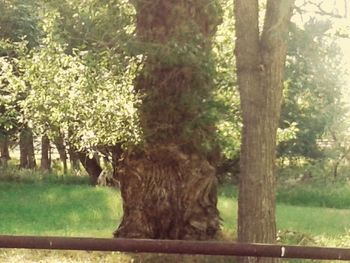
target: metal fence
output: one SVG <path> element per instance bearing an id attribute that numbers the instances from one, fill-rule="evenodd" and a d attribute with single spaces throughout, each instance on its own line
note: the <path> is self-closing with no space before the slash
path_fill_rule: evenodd
<path id="1" fill-rule="evenodd" d="M 0 248 L 14 248 L 37 249 L 72 250 L 107 251 L 114 251 L 138 253 L 155 253 L 178 254 L 186 254 L 232 256 L 266 257 L 296 259 L 340 260 L 350 260 L 350 249 L 342 248 L 319 247 L 261 244 L 226 242 L 193 241 L 171 240 L 130 239 L 85 238 L 75 237 L 49 237 L 27 236 L 14 236 L 0 235 Z"/>

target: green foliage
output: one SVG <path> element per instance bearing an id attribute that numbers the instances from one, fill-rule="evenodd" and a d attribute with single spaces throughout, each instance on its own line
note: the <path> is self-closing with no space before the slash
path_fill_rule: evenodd
<path id="1" fill-rule="evenodd" d="M 279 151 L 280 155 L 296 156 L 301 156 L 313 158 L 318 158 L 322 155 L 321 150 L 318 146 L 317 141 L 322 138 L 329 127 L 342 123 L 338 116 L 344 116 L 346 109 L 342 100 L 342 75 L 341 60 L 339 48 L 332 39 L 324 35 L 331 27 L 330 22 L 320 22 L 312 19 L 304 25 L 304 29 L 297 28 L 296 26 L 292 29 L 289 42 L 289 50 L 287 60 L 285 89 L 284 94 L 285 98 L 282 111 L 281 124 L 282 128 L 294 127 L 296 133 L 290 140 L 283 142 L 279 145 Z"/>
<path id="2" fill-rule="evenodd" d="M 135 10 L 128 0 L 89 0 L 85 1 L 73 0 L 65 0 L 61 1 L 49 0 L 45 0 L 47 10 L 59 13 L 59 19 L 55 21 L 56 23 L 53 33 L 63 44 L 67 45 L 67 50 L 71 53 L 73 49 L 102 51 L 100 50 L 112 50 L 114 53 L 135 52 L 129 48 L 132 46 L 134 30 L 135 30 L 134 21 Z"/>
<path id="3" fill-rule="evenodd" d="M 11 139 L 10 137 L 15 135 L 22 124 L 22 119 L 21 110 L 18 103 L 25 98 L 23 92 L 26 86 L 23 80 L 19 77 L 22 73 L 19 68 L 18 59 L 22 55 L 15 51 L 22 49 L 26 46 L 30 48 L 37 45 L 40 34 L 38 23 L 37 10 L 38 5 L 35 1 L 19 0 L 10 1 L 4 0 L 0 2 L 0 11 L 1 15 L 0 20 L 0 136 L 6 136 Z"/>
<path id="4" fill-rule="evenodd" d="M 184 126 L 184 136 L 202 143 L 203 148 L 210 152 L 218 143 L 225 158 L 234 159 L 239 155 L 241 122 L 239 94 L 236 87 L 234 49 L 234 24 L 232 2 L 227 0 L 215 1 L 204 7 L 202 2 L 198 1 L 197 11 L 188 15 L 191 19 L 183 19 L 186 14 L 173 18 L 178 22 L 177 27 L 154 34 L 166 34 L 166 41 L 143 41 L 147 35 L 137 38 L 135 13 L 141 2 L 134 2 L 115 0 L 95 0 L 33 1 L 19 0 L 11 1 L 0 1 L 0 40 L 0 131 L 2 135 L 14 135 L 25 122 L 39 135 L 46 133 L 53 137 L 60 133 L 81 148 L 94 148 L 101 145 L 113 145 L 122 141 L 125 145 L 138 143 L 144 139 L 140 126 L 138 111 L 146 97 L 133 89 L 135 77 L 144 69 L 144 62 L 149 60 L 153 66 L 143 73 L 147 77 L 157 65 L 168 68 L 185 67 L 180 79 L 192 78 L 193 90 L 180 96 L 172 95 L 169 101 L 156 99 L 159 105 L 143 104 L 153 117 L 167 107 L 173 119 L 177 127 Z M 331 28 L 330 23 L 311 20 L 302 28 L 293 28 L 290 37 L 290 47 L 287 63 L 285 87 L 285 99 L 280 126 L 278 131 L 279 153 L 282 157 L 304 156 L 308 158 L 317 158 L 325 154 L 336 160 L 346 153 L 348 146 L 341 144 L 321 152 L 317 144 L 321 137 L 331 141 L 335 134 L 338 142 L 345 141 L 347 134 L 346 109 L 342 101 L 340 55 L 334 41 L 325 35 Z M 212 23 L 213 28 L 204 33 L 205 23 L 198 23 L 200 16 L 209 15 L 208 22 Z M 217 29 L 213 39 L 204 34 L 213 33 Z M 198 131 L 198 136 L 191 136 L 192 131 Z M 194 113 L 187 117 L 186 111 Z M 159 130 L 161 125 L 155 125 Z"/>
<path id="5" fill-rule="evenodd" d="M 25 94 L 24 100 L 16 102 L 23 112 L 23 118 L 31 124 L 39 134 L 47 133 L 52 136 L 69 131 L 70 141 L 80 148 L 91 148 L 98 145 L 114 145 L 118 143 L 137 143 L 141 140 L 136 109 L 139 99 L 133 88 L 133 81 L 142 57 L 127 57 L 108 49 L 98 52 L 74 49 L 72 54 L 68 54 L 65 46 L 59 43 L 59 37 L 55 31 L 57 26 L 56 21 L 60 19 L 60 13 L 54 11 L 47 13 L 43 21 L 43 28 L 46 36 L 40 46 L 31 50 L 27 50 L 26 45 L 14 45 L 15 51 L 20 56 L 16 60 L 16 65 L 21 74 L 16 74 L 11 63 L 5 63 L 11 58 L 7 57 L 2 58 L 3 69 L 2 80 L 10 94 Z"/>
<path id="6" fill-rule="evenodd" d="M 111 71 L 107 65 L 110 53 L 106 52 L 97 55 L 87 52 L 71 55 L 65 54 L 63 49 L 57 47 L 55 51 L 44 49 L 34 52 L 32 57 L 24 63 L 27 68 L 25 77 L 31 86 L 31 91 L 22 105 L 27 117 L 36 123 L 36 129 L 41 129 L 41 133 L 51 130 L 72 131 L 70 140 L 80 148 L 88 148 L 98 145 L 113 145 L 119 142 L 132 142 L 136 143 L 140 141 L 140 134 L 138 128 L 138 121 L 135 106 L 138 102 L 137 96 L 133 89 L 132 82 L 136 69 L 136 60 L 130 59 L 128 68 L 118 68 L 119 64 Z"/>
<path id="7" fill-rule="evenodd" d="M 228 159 L 233 159 L 239 156 L 241 137 L 241 131 L 242 125 L 240 107 L 240 101 L 235 73 L 236 69 L 234 53 L 234 28 L 233 9 L 231 1 L 222 0 L 221 4 L 224 11 L 223 16 L 223 22 L 218 28 L 213 45 L 213 50 L 215 55 L 216 75 L 214 76 L 215 90 L 214 96 L 216 102 L 214 111 L 217 116 L 217 131 L 219 144 L 222 150 L 224 157 Z M 295 122 L 291 122 L 286 125 L 282 125 L 278 130 L 278 142 L 280 143 L 294 139 L 298 130 L 297 123 Z"/>
<path id="8" fill-rule="evenodd" d="M 235 67 L 235 60 L 233 52 L 234 48 L 234 43 L 233 39 L 234 31 L 234 26 L 232 2 L 224 0 L 221 3 L 223 11 L 223 21 L 218 27 L 213 44 L 213 51 L 215 55 L 216 74 L 214 76 L 214 81 L 215 87 L 214 96 L 215 106 L 212 110 L 216 116 L 216 125 L 219 145 L 225 158 L 232 159 L 239 155 L 240 143 L 241 118 L 240 111 L 240 103 L 239 96 L 236 84 Z"/>
<path id="9" fill-rule="evenodd" d="M 0 39 L 6 39 L 11 41 L 18 42 L 25 38 L 26 38 L 30 47 L 35 46 L 38 42 L 40 31 L 38 25 L 38 5 L 37 1 L 19 0 L 2 0 L 0 3 Z M 1 55 L 1 48 L 0 53 Z"/>
<path id="10" fill-rule="evenodd" d="M 9 54 L 7 55 L 0 56 L 0 128 L 0 136 L 12 136 L 18 129 L 22 124 L 20 120 L 22 119 L 21 110 L 19 106 L 19 102 L 24 99 L 24 93 L 26 89 L 26 85 L 24 81 L 19 77 L 21 73 L 18 63 L 18 59 L 14 58 L 13 55 L 15 51 L 23 48 L 26 44 L 28 43 L 24 41 L 16 44 L 6 41 L 0 39 L 0 51 L 3 51 L 2 54 Z"/>
<path id="11" fill-rule="evenodd" d="M 189 152 L 195 151 L 207 154 L 215 149 L 215 138 L 214 120 L 216 116 L 211 111 L 212 105 L 213 77 L 215 73 L 214 59 L 211 47 L 214 34 L 221 18 L 221 11 L 218 1 L 201 1 L 197 0 L 190 3 L 185 2 L 159 1 L 133 1 L 136 11 L 136 41 L 135 46 L 145 58 L 144 67 L 135 81 L 136 88 L 141 92 L 143 100 L 140 109 L 140 118 L 146 144 L 152 145 L 166 143 L 174 143 L 180 145 Z"/>

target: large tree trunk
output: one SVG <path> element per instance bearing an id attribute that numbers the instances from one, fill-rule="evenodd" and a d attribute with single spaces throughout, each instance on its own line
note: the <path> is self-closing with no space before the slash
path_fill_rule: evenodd
<path id="1" fill-rule="evenodd" d="M 33 138 L 33 134 L 31 129 L 27 127 L 26 127 L 21 130 L 20 135 L 20 143 L 19 141 L 20 149 L 20 168 L 23 168 L 32 169 L 36 167 L 35 154 Z"/>
<path id="2" fill-rule="evenodd" d="M 275 201 L 275 168 L 276 134 L 279 121 L 282 97 L 282 84 L 286 54 L 288 33 L 288 26 L 294 4 L 294 0 L 278 1 L 267 0 L 266 13 L 263 30 L 260 37 L 258 19 L 259 15 L 258 8 L 258 0 L 235 0 L 236 30 L 236 43 L 237 73 L 241 102 L 243 125 L 242 137 L 238 210 L 238 242 L 272 243 L 276 242 Z M 271 259 L 242 258 L 239 262 L 274 262 Z"/>
<path id="3" fill-rule="evenodd" d="M 119 174 L 124 213 L 121 224 L 115 233 L 116 237 L 141 238 L 172 239 L 195 239 L 204 240 L 210 238 L 214 238 L 219 228 L 218 211 L 216 207 L 217 199 L 215 169 L 206 161 L 194 154 L 190 156 L 182 151 L 177 145 L 157 146 L 145 153 L 129 157 L 123 171 Z"/>
<path id="4" fill-rule="evenodd" d="M 42 137 L 41 144 L 41 169 L 44 171 L 50 171 L 51 169 L 51 156 L 50 141 L 47 135 L 43 135 Z"/>
<path id="5" fill-rule="evenodd" d="M 147 60 L 141 74 L 136 80 L 136 87 L 144 96 L 143 104 L 140 110 L 141 123 L 146 141 L 126 155 L 120 166 L 119 176 L 123 203 L 123 219 L 115 233 L 116 237 L 177 239 L 203 239 L 214 238 L 219 229 L 219 215 L 216 205 L 217 199 L 216 192 L 217 182 L 213 166 L 209 164 L 203 145 L 211 140 L 211 126 L 201 118 L 204 114 L 203 103 L 209 95 L 212 85 L 211 77 L 208 73 L 210 68 L 211 38 L 221 20 L 214 0 L 153 0 L 133 1 L 137 14 L 137 23 L 136 27 L 138 40 L 144 45 Z"/>
<path id="6" fill-rule="evenodd" d="M 89 176 L 91 185 L 97 185 L 97 182 L 98 178 L 102 171 L 102 169 L 99 164 L 95 157 L 91 158 L 84 152 L 78 152 L 77 154 L 81 163 L 87 172 Z"/>

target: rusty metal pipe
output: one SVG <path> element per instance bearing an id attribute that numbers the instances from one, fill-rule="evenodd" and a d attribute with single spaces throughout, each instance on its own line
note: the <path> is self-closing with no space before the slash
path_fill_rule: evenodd
<path id="1" fill-rule="evenodd" d="M 280 245 L 258 244 L 245 243 L 225 242 L 192 241 L 172 240 L 127 239 L 88 238 L 72 237 L 49 237 L 27 236 L 16 236 L 0 235 L 0 248 L 15 248 L 38 249 L 75 250 L 108 251 L 115 251 L 137 253 L 156 253 L 179 254 L 192 254 L 211 255 L 234 256 L 266 257 L 283 258 L 315 259 L 326 260 L 350 260 L 350 249 L 341 248 L 319 247 L 308 247 Z"/>

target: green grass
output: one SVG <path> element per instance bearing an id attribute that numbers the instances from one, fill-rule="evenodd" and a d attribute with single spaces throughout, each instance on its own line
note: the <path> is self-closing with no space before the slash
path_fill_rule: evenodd
<path id="1" fill-rule="evenodd" d="M 119 192 L 110 188 L 94 187 L 86 185 L 76 185 L 41 182 L 37 183 L 26 183 L 0 182 L 0 233 L 5 234 L 48 235 L 83 236 L 110 237 L 117 226 L 122 215 L 122 206 Z M 296 201 L 290 198 L 286 204 L 279 202 L 277 206 L 277 217 L 278 229 L 303 233 L 314 236 L 322 235 L 332 237 L 344 234 L 350 227 L 350 210 L 344 209 L 326 208 L 317 203 L 319 206 L 299 206 L 288 204 L 292 202 L 301 202 L 298 195 Z M 225 232 L 230 232 L 232 239 L 235 231 L 237 218 L 237 204 L 235 191 L 230 191 L 230 185 L 221 188 L 218 205 L 223 221 L 223 228 Z M 330 195 L 328 202 L 338 204 L 339 197 Z"/>
<path id="2" fill-rule="evenodd" d="M 280 188 L 277 195 L 277 201 L 281 203 L 299 206 L 320 207 L 334 208 L 343 209 L 350 209 L 350 186 L 349 182 L 343 181 L 345 182 L 326 182 L 322 183 L 318 182 L 312 182 L 295 186 L 285 186 Z"/>
<path id="3" fill-rule="evenodd" d="M 27 174 L 30 178 L 26 178 L 24 173 L 15 180 L 0 180 L 0 234 L 21 235 L 46 235 L 69 236 L 102 237 L 110 237 L 118 225 L 122 215 L 122 206 L 119 192 L 110 188 L 89 186 L 85 179 L 76 179 L 51 176 L 45 178 L 38 173 L 33 176 Z M 350 187 L 346 184 L 327 184 L 314 186 L 310 184 L 303 184 L 298 186 L 280 188 L 278 193 L 277 216 L 277 222 L 281 243 L 308 245 L 341 246 L 350 246 L 350 211 L 349 207 L 350 195 Z M 220 188 L 218 206 L 223 220 L 222 227 L 225 234 L 225 238 L 234 239 L 237 219 L 237 188 L 228 184 Z M 108 254 L 106 262 L 129 262 L 138 257 L 135 255 L 131 258 L 122 254 Z M 8 260 L 9 257 L 4 257 L 4 253 L 15 253 L 11 258 L 17 258 L 18 253 L 9 251 L 3 253 L 0 249 L 0 261 Z M 82 260 L 73 262 L 90 262 L 91 257 L 81 253 Z M 53 253 L 50 257 L 62 258 L 64 255 Z M 93 262 L 104 254 L 95 253 Z M 55 262 L 49 258 L 47 262 Z M 33 257 L 38 254 L 33 252 Z M 69 253 L 68 258 L 73 256 Z M 24 253 L 23 257 L 28 254 Z"/>
<path id="4" fill-rule="evenodd" d="M 313 236 L 324 236 L 332 238 L 346 234 L 349 229 L 350 231 L 350 210 L 344 209 L 327 208 L 321 207 L 298 206 L 280 203 L 278 203 L 276 212 L 277 222 L 277 227 L 282 231 L 290 231 L 302 233 Z M 237 215 L 237 202 L 235 198 L 220 195 L 218 204 L 221 216 L 224 220 L 223 225 L 224 230 L 234 231 L 236 227 Z"/>
<path id="5" fill-rule="evenodd" d="M 122 212 L 119 193 L 109 188 L 105 188 L 91 187 L 87 185 L 69 185 L 47 184 L 43 183 L 37 184 L 0 182 L 0 234 L 48 235 L 79 236 L 111 237 L 113 232 L 117 225 Z"/>

